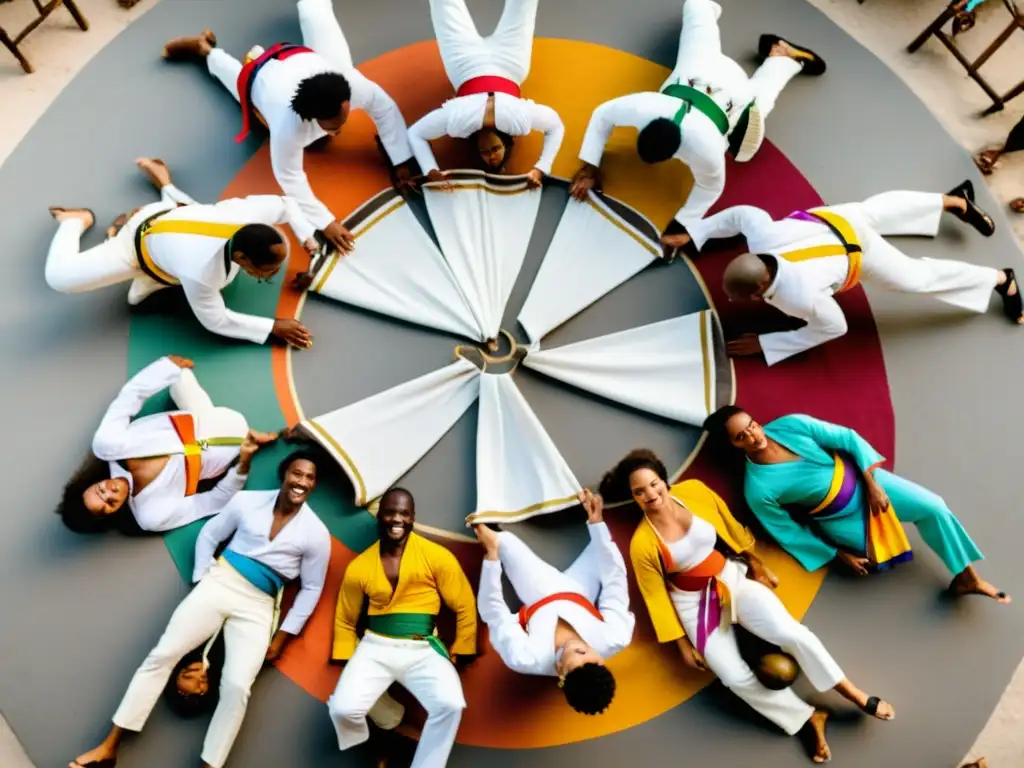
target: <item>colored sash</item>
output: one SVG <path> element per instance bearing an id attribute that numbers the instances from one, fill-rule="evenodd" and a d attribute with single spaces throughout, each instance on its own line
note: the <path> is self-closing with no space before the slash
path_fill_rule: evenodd
<path id="1" fill-rule="evenodd" d="M 457 90 L 456 97 L 482 93 L 501 92 L 517 98 L 521 98 L 521 91 L 519 85 L 507 78 L 497 76 L 488 75 L 472 78 L 463 83 Z"/>
<path id="2" fill-rule="evenodd" d="M 282 585 L 273 596 L 275 598 L 268 644 L 272 641 L 274 635 L 278 629 L 284 590 Z M 233 565 L 231 560 L 226 557 L 228 550 L 225 550 L 218 559 L 218 563 L 234 571 L 243 578 L 252 583 L 250 579 Z M 205 662 L 205 655 L 213 643 L 214 638 L 211 638 L 204 650 L 204 664 Z M 265 566 L 263 566 L 276 576 L 278 574 Z M 239 558 L 246 557 L 234 553 Z"/>
<path id="3" fill-rule="evenodd" d="M 436 616 L 425 613 L 389 613 L 391 614 L 369 615 L 367 627 L 372 632 L 385 636 L 402 639 L 422 640 L 427 642 L 432 648 L 446 659 L 451 658 L 448 650 L 436 633 L 435 626 Z"/>
<path id="4" fill-rule="evenodd" d="M 268 61 L 275 60 L 283 61 L 292 56 L 303 53 L 314 53 L 311 49 L 301 46 L 285 43 L 280 43 L 273 46 L 258 57 L 245 63 L 240 72 L 236 82 L 242 114 L 242 130 L 235 136 L 235 141 L 240 143 L 248 136 L 252 117 L 255 117 L 265 124 L 258 112 L 251 104 L 251 98 L 252 90 L 257 74 Z"/>
<path id="5" fill-rule="evenodd" d="M 886 511 L 877 515 L 867 509 L 865 524 L 866 556 L 870 561 L 874 570 L 881 571 L 912 559 L 913 555 L 909 541 L 891 503 Z M 850 502 L 856 489 L 858 480 L 856 468 L 841 454 L 835 452 L 833 476 L 828 493 L 819 505 L 810 511 L 811 516 L 825 516 L 843 511 Z"/>
<path id="6" fill-rule="evenodd" d="M 270 567 L 254 559 L 236 552 L 229 548 L 224 550 L 222 556 L 237 572 L 258 589 L 273 597 L 284 587 L 284 579 Z"/>
<path id="7" fill-rule="evenodd" d="M 685 571 L 676 571 L 673 557 L 663 540 L 658 536 L 659 553 L 665 579 L 679 590 L 687 592 L 700 592 L 698 611 L 697 638 L 693 645 L 702 656 L 708 639 L 713 631 L 721 625 L 724 611 L 728 608 L 731 621 L 733 607 L 728 587 L 717 578 L 726 564 L 726 558 L 721 552 L 714 550 L 700 563 Z M 644 519 L 651 526 L 650 520 Z"/>
<path id="8" fill-rule="evenodd" d="M 161 269 L 153 260 L 148 248 L 147 236 L 159 234 L 179 234 L 204 236 L 229 239 L 245 225 L 241 224 L 180 220 L 160 220 L 161 217 L 170 211 L 161 211 L 142 222 L 135 233 L 135 245 L 137 261 L 142 271 L 155 280 L 166 286 L 175 286 L 181 284 L 178 279 Z"/>
<path id="9" fill-rule="evenodd" d="M 578 593 L 568 592 L 552 593 L 531 605 L 521 607 L 518 613 L 518 619 L 521 627 L 526 631 L 530 620 L 538 610 L 551 603 L 558 601 L 564 601 L 573 603 L 583 608 L 599 620 L 603 620 L 603 616 L 594 604 Z"/>
<path id="10" fill-rule="evenodd" d="M 664 88 L 660 93 L 682 100 L 684 103 L 672 120 L 679 125 L 692 106 L 705 115 L 712 121 L 723 136 L 729 133 L 729 120 L 724 110 L 708 95 L 694 88 L 677 83 Z"/>
<path id="11" fill-rule="evenodd" d="M 241 437 L 226 437 L 208 438 L 204 440 L 197 440 L 195 436 L 195 427 L 193 415 L 187 413 L 175 413 L 168 416 L 177 434 L 183 445 L 183 451 L 185 459 L 186 481 L 186 497 L 195 494 L 199 484 L 201 468 L 201 453 L 207 446 L 216 446 L 241 445 L 245 439 Z"/>
<path id="12" fill-rule="evenodd" d="M 825 224 L 840 243 L 833 245 L 814 246 L 781 254 L 782 258 L 790 262 L 798 262 L 810 259 L 830 256 L 847 255 L 849 266 L 845 281 L 836 293 L 841 293 L 851 289 L 859 284 L 862 270 L 863 252 L 855 231 L 849 222 L 844 218 L 824 209 L 811 211 L 796 211 L 785 217 L 815 223 Z"/>

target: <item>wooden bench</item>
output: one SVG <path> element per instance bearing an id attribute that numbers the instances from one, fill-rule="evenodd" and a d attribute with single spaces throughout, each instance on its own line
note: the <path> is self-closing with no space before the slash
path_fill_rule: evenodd
<path id="1" fill-rule="evenodd" d="M 40 0 L 31 0 L 40 15 L 12 38 L 0 25 L 0 41 L 17 59 L 26 73 L 34 72 L 32 65 L 19 48 L 20 43 L 56 10 L 62 6 L 66 8 L 81 30 L 86 31 L 89 27 L 87 21 L 73 0 L 51 0 L 45 5 L 41 4 Z"/>
<path id="2" fill-rule="evenodd" d="M 1024 30 L 1024 14 L 1018 9 L 1015 0 L 1001 0 L 1011 18 L 1010 23 L 977 58 L 971 61 L 957 48 L 951 35 L 946 33 L 942 28 L 966 7 L 966 0 L 955 0 L 906 48 L 910 54 L 915 53 L 930 37 L 935 36 L 950 52 L 965 69 L 967 73 L 985 92 L 994 104 L 981 113 L 986 116 L 1002 110 L 1007 102 L 1024 92 L 1024 79 L 1003 95 L 998 94 L 982 76 L 979 70 L 1011 37 L 1016 30 Z"/>

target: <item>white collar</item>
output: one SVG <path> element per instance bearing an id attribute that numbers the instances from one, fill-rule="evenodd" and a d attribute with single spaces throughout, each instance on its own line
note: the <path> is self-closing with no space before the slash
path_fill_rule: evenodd
<path id="1" fill-rule="evenodd" d="M 784 259 L 771 254 L 765 254 L 770 258 L 774 258 L 776 265 L 776 274 L 769 286 L 762 295 L 762 299 L 771 301 L 777 291 L 785 268 L 784 263 Z"/>

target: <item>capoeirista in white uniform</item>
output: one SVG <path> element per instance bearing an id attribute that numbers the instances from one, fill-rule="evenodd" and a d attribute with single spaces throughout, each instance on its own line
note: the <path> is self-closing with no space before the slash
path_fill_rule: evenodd
<path id="1" fill-rule="evenodd" d="M 392 97 L 379 85 L 356 70 L 346 38 L 335 15 L 331 0 L 299 0 L 297 5 L 303 44 L 313 52 L 304 52 L 279 60 L 269 60 L 256 72 L 251 88 L 251 103 L 259 112 L 269 129 L 271 162 L 274 175 L 285 194 L 297 201 L 307 219 L 318 229 L 324 229 L 337 218 L 314 194 L 304 169 L 303 152 L 306 147 L 330 134 L 317 119 L 303 120 L 291 104 L 301 83 L 322 73 L 339 73 L 347 81 L 351 94 L 348 108 L 362 110 L 373 120 L 382 144 L 392 164 L 396 166 L 406 163 L 412 156 L 404 117 Z M 239 85 L 242 63 L 221 49 L 215 47 L 207 57 L 207 68 L 236 99 L 240 101 Z M 258 45 L 248 53 L 254 59 L 264 52 Z M 331 133 L 337 133 L 341 125 L 330 125 Z"/>
<path id="2" fill-rule="evenodd" d="M 253 681 L 266 660 L 276 660 L 290 638 L 301 633 L 322 592 L 331 552 L 331 539 L 326 527 L 305 501 L 316 484 L 316 465 L 311 455 L 301 452 L 288 455 L 280 465 L 281 485 L 279 490 L 240 493 L 202 528 L 195 548 L 194 588 L 176 608 L 160 640 L 138 668 L 112 720 L 114 726 L 99 746 L 75 759 L 80 767 L 96 763 L 114 764 L 124 731 L 141 731 L 177 662 L 221 630 L 225 645 L 225 659 L 220 680 L 219 699 L 206 734 L 201 758 L 206 768 L 222 768 L 243 721 Z M 302 586 L 276 633 L 281 595 L 284 585 L 299 577 Z M 214 559 L 216 547 L 231 539 L 220 558 Z"/>
<path id="3" fill-rule="evenodd" d="M 247 475 L 233 466 L 249 428 L 244 416 L 233 409 L 215 406 L 190 369 L 181 367 L 166 356 L 140 370 L 123 387 L 106 412 L 92 440 L 92 452 L 106 478 L 83 487 L 73 481 L 69 484 L 60 512 L 69 526 L 76 530 L 98 530 L 126 504 L 141 531 L 164 532 L 215 514 L 246 484 Z M 182 410 L 159 413 L 135 419 L 146 400 L 169 386 L 172 400 Z M 224 475 L 213 489 L 196 493 L 196 482 Z M 166 462 L 154 477 L 149 462 L 162 459 Z"/>
<path id="4" fill-rule="evenodd" d="M 724 279 L 727 293 L 737 300 L 760 296 L 766 303 L 807 324 L 795 330 L 761 334 L 756 338 L 769 366 L 846 334 L 848 328 L 844 313 L 834 297 L 863 281 L 894 291 L 931 295 L 943 302 L 978 314 L 987 311 L 993 291 L 1004 294 L 1013 272 L 953 260 L 909 257 L 884 238 L 891 235 L 937 236 L 943 210 L 956 211 L 956 196 L 910 191 L 892 191 L 875 195 L 860 203 L 850 203 L 795 212 L 777 221 L 762 209 L 751 206 L 733 206 L 688 227 L 693 246 L 700 251 L 710 239 L 744 235 L 750 253 L 738 257 L 727 268 Z M 955 213 L 975 225 L 984 235 L 992 232 L 991 221 L 968 200 L 969 210 L 978 213 Z M 1020 314 L 1019 295 L 1003 297 L 1009 315 Z"/>
<path id="5" fill-rule="evenodd" d="M 314 231 L 293 200 L 281 196 L 259 195 L 229 199 L 210 205 L 198 203 L 171 184 L 161 188 L 161 200 L 134 211 L 119 232 L 98 246 L 81 251 L 80 239 L 86 228 L 82 218 L 62 219 L 49 249 L 45 269 L 45 280 L 52 289 L 65 293 L 89 291 L 131 280 L 128 303 L 135 306 L 153 293 L 164 288 L 180 285 L 198 321 L 215 334 L 265 344 L 274 326 L 274 319 L 229 310 L 220 291 L 234 280 L 241 269 L 258 278 L 270 278 L 287 257 L 286 240 L 274 226 L 287 223 L 300 241 L 315 246 Z"/>
<path id="6" fill-rule="evenodd" d="M 607 708 L 614 694 L 616 681 L 604 662 L 630 645 L 636 620 L 630 611 L 626 565 L 603 520 L 588 522 L 589 544 L 564 573 L 540 559 L 520 538 L 509 532 L 496 533 L 480 525 L 473 527 L 488 550 L 481 572 L 477 601 L 481 617 L 488 626 L 490 642 L 507 667 L 519 673 L 557 677 L 571 707 L 585 714 L 599 714 Z M 501 578 L 504 571 L 523 606 L 518 615 L 511 612 L 503 596 Z"/>
<path id="7" fill-rule="evenodd" d="M 493 34 L 486 38 L 480 35 L 464 0 L 430 0 L 431 18 L 445 71 L 457 95 L 422 118 L 409 129 L 411 147 L 423 173 L 439 168 L 428 141 L 447 136 L 467 138 L 484 128 L 490 128 L 513 137 L 526 135 L 535 129 L 545 136 L 541 155 L 533 167 L 548 175 L 564 138 L 564 126 L 558 114 L 551 108 L 520 97 L 520 87 L 529 74 L 538 0 L 505 0 L 504 10 Z"/>
<path id="8" fill-rule="evenodd" d="M 596 180 L 604 149 L 614 127 L 628 126 L 638 129 L 637 151 L 645 162 L 660 162 L 674 158 L 688 166 L 693 176 L 693 187 L 674 219 L 684 228 L 703 217 L 724 191 L 726 171 L 725 154 L 731 147 L 738 160 L 750 160 L 763 139 L 763 123 L 786 84 L 798 73 L 821 74 L 825 63 L 811 51 L 790 45 L 791 55 L 769 55 L 773 44 L 782 39 L 767 35 L 762 36 L 758 53 L 765 59 L 752 77 L 722 51 L 718 20 L 723 9 L 711 0 L 685 0 L 682 12 L 682 28 L 675 68 L 657 92 L 636 93 L 610 100 L 595 109 L 586 130 L 579 155 L 584 164 L 576 179 L 584 175 Z"/>

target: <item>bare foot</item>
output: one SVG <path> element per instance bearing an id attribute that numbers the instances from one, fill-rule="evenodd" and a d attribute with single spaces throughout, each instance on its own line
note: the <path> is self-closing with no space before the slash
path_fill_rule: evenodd
<path id="1" fill-rule="evenodd" d="M 201 35 L 177 38 L 166 43 L 163 49 L 163 56 L 170 60 L 178 60 L 197 57 L 205 59 L 216 45 L 216 38 L 213 32 L 207 28 Z"/>
<path id="2" fill-rule="evenodd" d="M 1002 604 L 1009 604 L 1011 600 L 1010 596 L 1000 590 L 990 583 L 980 578 L 972 566 L 968 567 L 954 578 L 949 587 L 950 592 L 957 597 L 973 594 L 977 594 L 991 598 Z"/>
<path id="3" fill-rule="evenodd" d="M 172 183 L 172 178 L 168 168 L 164 162 L 158 158 L 139 158 L 135 161 L 138 168 L 146 175 L 148 180 L 159 190 Z"/>
<path id="4" fill-rule="evenodd" d="M 117 755 L 117 751 L 114 747 L 101 744 L 101 745 L 79 756 L 73 761 L 69 763 L 68 768 L 80 768 L 94 762 L 100 762 L 106 760 L 115 759 Z"/>
<path id="5" fill-rule="evenodd" d="M 85 231 L 92 227 L 95 221 L 95 215 L 88 209 L 70 209 L 54 206 L 49 208 L 49 211 L 55 220 L 59 222 L 76 219 L 82 221 Z"/>
<path id="6" fill-rule="evenodd" d="M 831 761 L 831 752 L 826 739 L 826 729 L 828 713 L 822 710 L 818 710 L 813 713 L 808 721 L 808 725 L 811 727 L 814 738 L 816 742 L 815 747 L 815 752 L 811 759 L 818 764 Z"/>

